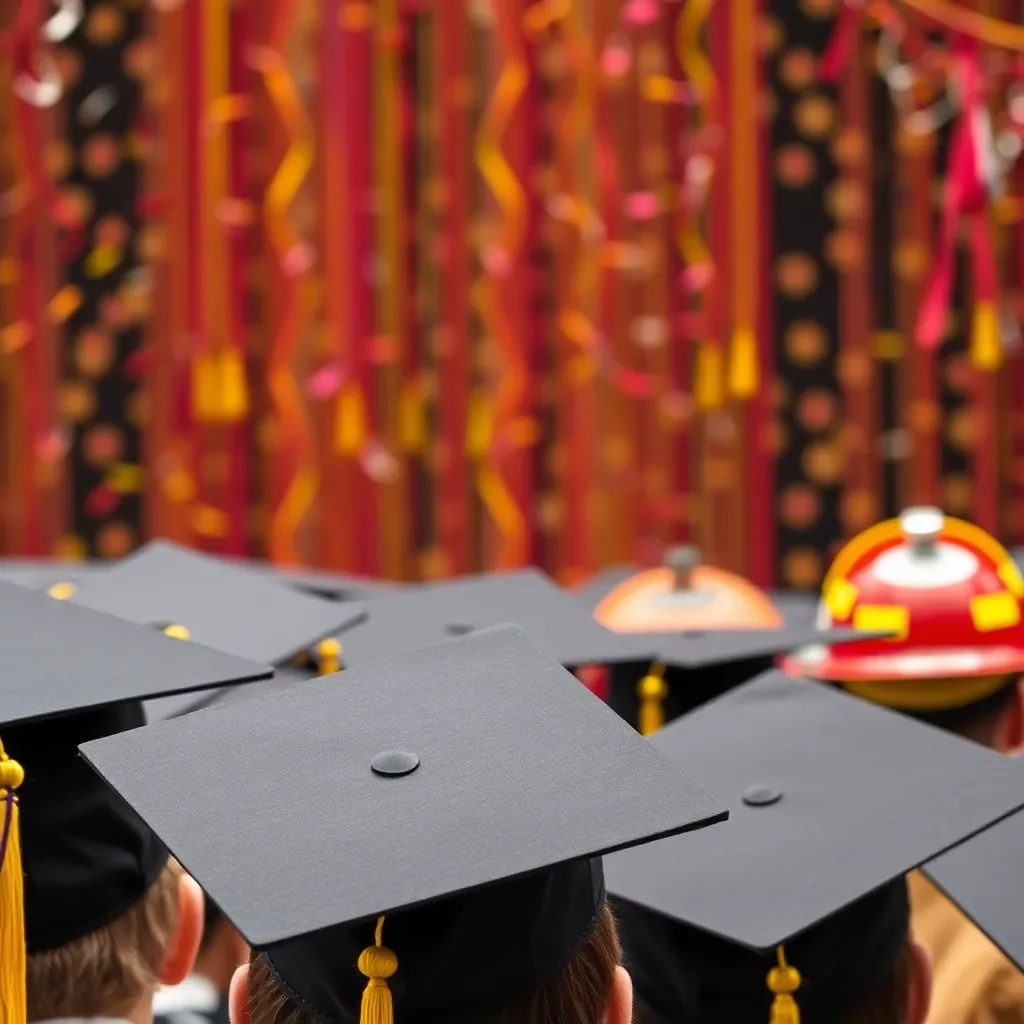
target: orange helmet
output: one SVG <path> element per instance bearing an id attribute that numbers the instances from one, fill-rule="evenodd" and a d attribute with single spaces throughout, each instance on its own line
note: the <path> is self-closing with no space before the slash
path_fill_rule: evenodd
<path id="1" fill-rule="evenodd" d="M 873 527 L 853 539 L 838 555 L 826 578 L 819 610 L 819 627 L 842 626 L 890 633 L 889 638 L 800 651 L 785 659 L 782 666 L 792 672 L 841 683 L 870 700 L 907 710 L 933 710 L 970 704 L 1000 689 L 1008 675 L 1024 672 L 1024 622 L 1022 618 L 1024 579 L 1007 551 L 984 530 L 931 508 L 919 507 Z"/>
<path id="2" fill-rule="evenodd" d="M 700 552 L 694 547 L 677 547 L 669 551 L 664 566 L 639 572 L 621 583 L 605 596 L 594 611 L 595 619 L 608 628 L 621 633 L 733 629 L 773 629 L 783 626 L 782 617 L 767 596 L 755 586 L 737 575 L 701 564 Z"/>

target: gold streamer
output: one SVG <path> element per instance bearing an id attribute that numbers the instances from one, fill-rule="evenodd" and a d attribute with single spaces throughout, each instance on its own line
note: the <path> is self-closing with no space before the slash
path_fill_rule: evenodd
<path id="1" fill-rule="evenodd" d="M 526 554 L 527 522 L 498 466 L 496 447 L 502 440 L 502 429 L 509 416 L 520 404 L 525 391 L 526 376 L 515 330 L 504 310 L 502 280 L 495 272 L 488 271 L 475 290 L 485 335 L 496 343 L 501 363 L 492 417 L 493 436 L 477 472 L 477 489 L 497 528 L 501 541 L 497 562 L 499 568 L 522 564 Z M 525 91 L 528 79 L 528 67 L 514 47 L 503 40 L 504 59 L 501 72 L 483 117 L 475 148 L 475 159 L 480 172 L 497 201 L 502 217 L 500 240 L 503 256 L 511 260 L 521 248 L 525 231 L 526 209 L 525 192 L 501 150 L 500 141 Z M 501 30 L 502 17 L 499 13 L 499 35 L 506 35 Z"/>
<path id="2" fill-rule="evenodd" d="M 285 129 L 289 145 L 268 188 L 264 201 L 264 215 L 268 233 L 280 265 L 286 266 L 287 257 L 299 250 L 299 242 L 288 221 L 287 212 L 312 166 L 314 153 L 313 130 L 303 108 L 296 85 L 280 52 L 265 49 L 258 52 L 256 62 L 263 79 L 267 94 Z M 283 425 L 299 442 L 300 447 L 309 447 L 310 432 L 301 395 L 290 365 L 290 358 L 301 328 L 305 305 L 286 269 L 285 274 L 290 283 L 291 301 L 271 347 L 268 387 Z M 269 530 L 269 547 L 272 561 L 300 562 L 294 543 L 294 534 L 313 503 L 319 484 L 319 474 L 314 459 L 306 451 L 300 453 L 294 474 L 277 508 L 272 515 Z"/>

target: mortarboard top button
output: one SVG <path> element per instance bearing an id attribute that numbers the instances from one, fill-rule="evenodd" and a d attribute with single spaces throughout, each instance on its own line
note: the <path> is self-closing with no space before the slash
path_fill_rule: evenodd
<path id="1" fill-rule="evenodd" d="M 402 751 L 385 751 L 377 754 L 371 759 L 371 768 L 375 773 L 385 776 L 402 776 L 413 772 L 419 765 L 419 758 L 415 753 Z"/>
<path id="2" fill-rule="evenodd" d="M 77 586 L 73 583 L 69 581 L 64 581 L 53 584 L 48 590 L 48 595 L 57 600 L 68 600 L 76 594 L 77 590 Z"/>
<path id="3" fill-rule="evenodd" d="M 756 783 L 747 788 L 742 797 L 744 803 L 749 806 L 756 807 L 769 806 L 781 800 L 783 794 L 780 790 L 762 783 Z"/>

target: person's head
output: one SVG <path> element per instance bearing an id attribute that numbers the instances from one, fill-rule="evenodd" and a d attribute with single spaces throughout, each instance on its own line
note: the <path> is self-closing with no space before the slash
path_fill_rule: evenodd
<path id="1" fill-rule="evenodd" d="M 793 994 L 799 1008 L 801 1024 L 924 1024 L 931 997 L 931 966 L 927 952 L 910 937 L 906 882 L 900 878 L 805 932 L 784 946 L 784 962 L 799 972 L 799 985 Z M 616 904 L 626 963 L 636 979 L 636 1024 L 730 1024 L 734 1021 L 768 1022 L 775 997 L 768 978 L 779 965 L 779 951 L 755 952 L 625 901 Z"/>
<path id="2" fill-rule="evenodd" d="M 154 882 L 138 901 L 109 923 L 56 948 L 30 953 L 27 964 L 28 1021 L 80 1017 L 101 1017 L 131 1020 L 145 1016 L 157 986 L 178 984 L 191 972 L 202 933 L 202 894 L 197 884 L 169 860 Z"/>
<path id="3" fill-rule="evenodd" d="M 504 1001 L 459 1018 L 461 1024 L 629 1024 L 632 1019 L 632 987 L 628 976 L 620 965 L 620 950 L 615 923 L 608 907 L 604 905 L 592 934 L 583 945 L 556 974 L 539 985 L 510 997 Z M 281 983 L 265 953 L 253 953 L 248 964 L 238 970 L 231 990 L 230 1009 L 232 1024 L 315 1024 L 316 1017 L 300 1005 Z"/>

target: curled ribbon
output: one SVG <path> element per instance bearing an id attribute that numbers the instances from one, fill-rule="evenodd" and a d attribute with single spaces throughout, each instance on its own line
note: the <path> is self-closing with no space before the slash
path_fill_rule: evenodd
<path id="1" fill-rule="evenodd" d="M 314 455 L 314 440 L 299 387 L 290 365 L 306 311 L 296 278 L 304 266 L 294 255 L 302 248 L 288 221 L 287 212 L 312 166 L 314 153 L 313 130 L 304 111 L 296 86 L 280 50 L 273 45 L 256 51 L 253 62 L 262 76 L 267 94 L 285 129 L 289 144 L 268 188 L 264 201 L 264 215 L 268 233 L 279 264 L 287 293 L 284 312 L 271 345 L 268 369 L 268 386 L 285 435 L 291 440 L 298 456 L 295 471 L 280 502 L 272 515 L 269 530 L 269 552 L 272 561 L 286 563 L 301 561 L 294 542 L 294 535 L 313 502 L 320 483 Z M 274 20 L 275 25 L 287 24 L 279 15 Z"/>
<path id="2" fill-rule="evenodd" d="M 974 275 L 976 302 L 970 350 L 972 361 L 981 369 L 995 369 L 1001 363 L 1001 343 L 997 311 L 998 275 L 988 220 L 988 206 L 994 182 L 990 164 L 992 143 L 984 96 L 980 52 L 976 41 L 961 35 L 953 39 L 954 62 L 962 108 L 951 133 L 946 187 L 937 256 L 923 296 L 915 331 L 917 343 L 925 349 L 934 349 L 941 343 L 945 330 L 953 284 L 958 225 L 965 220 L 968 231 L 968 247 Z"/>
<path id="3" fill-rule="evenodd" d="M 527 522 L 498 466 L 498 454 L 507 425 L 513 420 L 525 394 L 526 371 L 518 337 L 504 307 L 504 290 L 497 260 L 485 260 L 484 276 L 476 290 L 485 336 L 495 340 L 501 363 L 491 422 L 491 438 L 478 469 L 477 484 L 481 499 L 496 524 L 501 540 L 497 561 L 498 569 L 524 564 L 527 553 Z M 520 51 L 507 0 L 499 0 L 497 30 L 503 56 L 502 69 L 486 109 L 476 143 L 476 164 L 498 203 L 502 217 L 500 241 L 501 261 L 507 266 L 519 256 L 525 232 L 526 208 L 525 192 L 501 150 L 500 141 L 527 86 L 528 67 Z"/>

